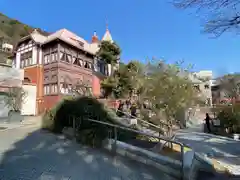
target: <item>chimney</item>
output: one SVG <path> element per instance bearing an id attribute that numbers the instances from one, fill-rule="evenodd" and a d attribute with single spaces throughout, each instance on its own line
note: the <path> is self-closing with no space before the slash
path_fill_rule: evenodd
<path id="1" fill-rule="evenodd" d="M 98 37 L 96 31 L 94 31 L 94 35 L 92 37 L 91 43 L 98 43 L 99 42 Z"/>

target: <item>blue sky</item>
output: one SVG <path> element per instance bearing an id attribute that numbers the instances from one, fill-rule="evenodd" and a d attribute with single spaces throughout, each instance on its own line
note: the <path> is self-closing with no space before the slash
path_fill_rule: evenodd
<path id="1" fill-rule="evenodd" d="M 122 47 L 122 58 L 124 62 L 131 60 L 139 60 L 143 62 L 152 57 L 161 58 L 170 63 L 179 60 L 184 60 L 184 62 L 194 64 L 194 70 L 213 70 L 216 75 L 228 72 L 236 72 L 240 66 L 240 60 L 239 62 L 240 53 L 239 49 L 240 45 L 239 37 L 233 33 L 226 34 L 217 39 L 210 39 L 210 35 L 202 34 L 200 19 L 191 11 L 185 11 L 177 9 L 167 0 L 123 0 L 119 1 L 113 0 L 69 0 L 65 1 L 53 0 L 43 0 L 39 1 L 27 0 L 22 1 L 12 0 L 0 0 L 0 12 L 35 27 L 39 27 L 47 31 L 52 32 L 62 28 L 69 29 L 85 39 L 90 40 L 94 30 L 101 37 L 105 31 L 106 27 L 106 19 L 108 20 L 109 28 L 114 40 Z"/>

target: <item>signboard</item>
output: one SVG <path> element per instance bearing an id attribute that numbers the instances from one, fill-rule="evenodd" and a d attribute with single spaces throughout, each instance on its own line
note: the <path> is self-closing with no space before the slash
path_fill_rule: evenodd
<path id="1" fill-rule="evenodd" d="M 214 119 L 213 122 L 214 125 L 216 126 L 220 126 L 220 120 L 218 119 Z"/>

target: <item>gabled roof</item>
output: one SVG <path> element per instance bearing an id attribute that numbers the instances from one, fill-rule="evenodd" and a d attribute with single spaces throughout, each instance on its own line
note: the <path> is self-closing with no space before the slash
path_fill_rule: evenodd
<path id="1" fill-rule="evenodd" d="M 59 39 L 71 45 L 77 47 L 75 48 L 81 49 L 91 54 L 95 54 L 99 49 L 99 43 L 90 43 L 85 40 L 74 33 L 66 29 L 61 29 L 47 36 L 40 33 L 36 28 L 31 34 L 21 39 L 19 42 L 21 42 L 29 38 L 32 38 L 36 43 L 41 44 L 46 44 L 54 40 Z M 107 29 L 102 39 L 102 40 L 106 41 L 110 41 L 113 42 L 111 35 L 108 29 Z"/>
<path id="2" fill-rule="evenodd" d="M 41 44 L 45 42 L 48 36 L 45 36 L 40 33 L 35 29 L 30 35 L 33 40 L 37 43 Z"/>
<path id="3" fill-rule="evenodd" d="M 78 36 L 72 32 L 66 29 L 62 29 L 48 36 L 46 40 L 42 43 L 45 44 L 56 39 L 59 39 L 67 43 L 76 47 L 92 54 L 95 54 L 95 50 L 92 50 L 91 46 L 87 41 L 82 38 Z"/>

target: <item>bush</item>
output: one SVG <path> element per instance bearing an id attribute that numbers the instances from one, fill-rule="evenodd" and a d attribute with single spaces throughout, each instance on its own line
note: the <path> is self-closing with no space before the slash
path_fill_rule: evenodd
<path id="1" fill-rule="evenodd" d="M 108 123 L 120 125 L 120 123 L 116 120 L 117 116 L 113 111 L 105 106 L 96 99 L 91 97 L 80 97 L 73 99 L 64 99 L 48 112 L 47 112 L 43 118 L 43 128 L 48 129 L 56 133 L 62 133 L 63 127 L 73 127 L 73 119 L 75 122 L 77 140 L 83 144 L 94 146 L 101 146 L 104 139 L 108 138 L 111 131 L 112 138 L 114 134 L 113 128 L 109 126 L 89 121 L 87 119 L 102 121 Z M 118 129 L 118 139 L 123 140 L 136 137 L 136 133 L 128 132 Z"/>
<path id="2" fill-rule="evenodd" d="M 55 122 L 55 118 L 56 114 L 59 110 L 63 104 L 64 104 L 67 99 L 64 99 L 62 100 L 56 104 L 57 105 L 51 108 L 51 109 L 46 111 L 42 119 L 42 127 L 43 129 L 47 129 L 51 131 L 55 131 L 56 127 L 54 126 L 56 126 Z"/>
<path id="3" fill-rule="evenodd" d="M 222 109 L 217 115 L 217 119 L 221 120 L 220 121 L 221 127 L 223 128 L 227 128 L 231 129 L 232 132 L 239 132 L 240 120 L 240 113 L 236 111 L 233 111 L 235 110 L 228 107 L 225 108 L 227 109 Z"/>

